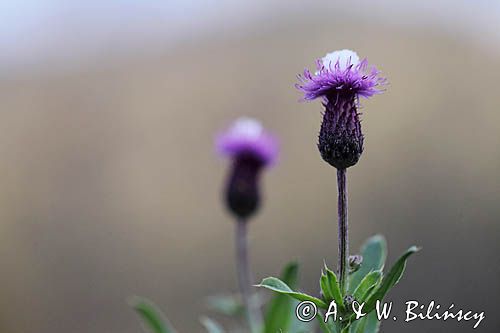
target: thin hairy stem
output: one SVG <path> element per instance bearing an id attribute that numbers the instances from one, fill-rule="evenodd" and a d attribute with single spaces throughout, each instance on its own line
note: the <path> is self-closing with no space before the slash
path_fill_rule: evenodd
<path id="1" fill-rule="evenodd" d="M 339 277 L 340 289 L 343 296 L 345 296 L 348 288 L 348 259 L 349 255 L 348 242 L 348 227 L 347 204 L 346 172 L 346 169 L 338 169 L 337 172 L 338 194 L 338 238 L 339 254 L 338 261 Z"/>
<path id="2" fill-rule="evenodd" d="M 253 280 L 249 265 L 247 230 L 247 221 L 241 220 L 236 222 L 236 259 L 238 279 L 240 291 L 246 311 L 249 326 L 252 333 L 260 333 L 262 325 L 262 316 L 251 290 L 251 286 L 253 285 Z"/>

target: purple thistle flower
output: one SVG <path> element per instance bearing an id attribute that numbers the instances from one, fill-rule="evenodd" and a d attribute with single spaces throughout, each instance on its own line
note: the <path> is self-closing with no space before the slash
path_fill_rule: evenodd
<path id="1" fill-rule="evenodd" d="M 350 92 L 355 95 L 367 98 L 381 92 L 378 87 L 386 83 L 386 79 L 379 76 L 380 72 L 374 67 L 368 68 L 368 63 L 366 59 L 360 60 L 355 51 L 345 50 L 340 51 L 335 51 L 316 61 L 317 70 L 314 75 L 307 69 L 304 70 L 303 74 L 298 76 L 300 83 L 296 84 L 297 88 L 304 92 L 304 100 L 312 100 L 321 97 L 327 98 L 339 92 Z"/>
<path id="2" fill-rule="evenodd" d="M 243 117 L 238 119 L 224 132 L 219 134 L 216 139 L 216 149 L 221 155 L 230 157 L 234 159 L 245 155 L 249 155 L 258 160 L 264 165 L 273 165 L 278 155 L 278 147 L 276 138 L 272 135 L 265 131 L 260 122 L 251 118 Z"/>
<path id="3" fill-rule="evenodd" d="M 278 147 L 276 138 L 264 130 L 263 126 L 257 120 L 249 118 L 239 118 L 224 132 L 218 135 L 215 142 L 217 151 L 224 156 L 230 157 L 233 163 L 226 190 L 226 202 L 231 212 L 241 219 L 245 219 L 251 215 L 257 210 L 260 200 L 260 193 L 258 184 L 260 172 L 264 167 L 273 165 L 276 161 L 278 154 Z"/>
<path id="4" fill-rule="evenodd" d="M 305 69 L 303 75 L 299 75 L 300 82 L 295 86 L 304 93 L 303 100 L 312 100 L 321 97 L 326 110 L 324 114 L 320 132 L 318 145 L 322 158 L 327 162 L 338 169 L 345 169 L 357 163 L 363 150 L 363 136 L 358 112 L 359 96 L 367 98 L 381 92 L 378 88 L 386 83 L 386 79 L 379 76 L 379 71 L 374 67 L 368 68 L 368 63 L 366 59 L 360 61 L 358 55 L 354 52 L 347 49 L 330 53 L 316 62 L 317 70 L 314 76 L 309 70 Z"/>

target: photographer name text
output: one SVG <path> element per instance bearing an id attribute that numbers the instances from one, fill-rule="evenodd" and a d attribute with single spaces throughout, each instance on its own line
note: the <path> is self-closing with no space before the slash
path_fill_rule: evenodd
<path id="1" fill-rule="evenodd" d="M 471 321 L 475 330 L 485 318 L 484 312 L 475 312 L 471 310 L 457 309 L 454 304 L 444 307 L 434 301 L 427 304 L 422 304 L 415 300 L 405 301 L 405 322 L 410 322 L 416 320 L 444 320 L 442 321 L 452 320 L 468 322 Z M 308 322 L 314 319 L 318 313 L 317 305 L 310 301 L 302 301 L 297 305 L 295 313 L 298 319 L 304 322 Z M 393 309 L 393 302 L 382 302 L 377 299 L 374 310 L 379 321 L 392 319 L 396 321 L 397 317 L 391 314 Z M 348 315 L 355 320 L 360 319 L 368 314 L 365 309 L 365 303 L 359 303 L 354 300 L 351 304 L 352 313 Z M 332 321 L 343 320 L 339 314 L 338 307 L 335 301 L 332 301 L 324 315 L 324 321 L 333 320 Z"/>

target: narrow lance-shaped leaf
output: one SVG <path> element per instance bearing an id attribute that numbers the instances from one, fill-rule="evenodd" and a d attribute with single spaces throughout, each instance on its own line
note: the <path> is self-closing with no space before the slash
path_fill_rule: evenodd
<path id="1" fill-rule="evenodd" d="M 327 267 L 325 264 L 325 269 L 326 273 L 325 274 L 331 296 L 331 300 L 334 300 L 339 307 L 341 311 L 344 311 L 344 307 L 343 300 L 340 290 L 340 287 L 336 276 L 334 272 Z"/>
<path id="2" fill-rule="evenodd" d="M 263 287 L 268 289 L 279 293 L 288 295 L 300 301 L 310 301 L 319 307 L 325 309 L 328 307 L 326 303 L 319 299 L 315 297 L 302 293 L 294 291 L 285 283 L 279 279 L 273 277 L 269 277 L 262 280 L 262 282 L 256 287 Z"/>
<path id="3" fill-rule="evenodd" d="M 316 317 L 317 321 L 319 322 L 319 326 L 322 332 L 325 333 L 339 333 L 339 331 L 334 327 L 325 323 L 324 317 L 319 313 L 318 313 Z"/>
<path id="4" fill-rule="evenodd" d="M 271 300 L 268 306 L 265 317 L 265 333 L 287 332 L 289 329 L 293 314 L 293 301 L 287 294 L 276 294 Z M 282 281 L 291 288 L 296 288 L 298 277 L 298 264 L 294 262 L 288 264 L 283 270 L 281 277 Z"/>
<path id="5" fill-rule="evenodd" d="M 141 317 L 146 325 L 152 333 L 174 333 L 176 332 L 171 326 L 168 321 L 158 307 L 148 300 L 143 298 L 135 297 L 131 299 L 130 298 L 129 303 L 133 308 Z"/>
<path id="6" fill-rule="evenodd" d="M 374 309 L 377 300 L 382 301 L 387 292 L 395 285 L 397 284 L 403 275 L 408 257 L 420 250 L 417 246 L 412 246 L 398 259 L 389 272 L 382 280 L 382 281 L 379 285 L 368 298 L 366 302 L 366 311 L 368 312 Z"/>
<path id="7" fill-rule="evenodd" d="M 366 316 L 360 319 L 352 321 L 349 327 L 349 332 L 352 333 L 358 333 L 358 327 L 362 324 L 363 320 Z"/>
<path id="8" fill-rule="evenodd" d="M 234 295 L 217 295 L 215 296 L 211 296 L 207 298 L 207 304 L 209 308 L 219 313 L 229 316 L 236 316 L 244 314 L 244 307 L 239 298 Z"/>
<path id="9" fill-rule="evenodd" d="M 202 317 L 200 320 L 203 325 L 206 329 L 208 333 L 225 333 L 224 329 L 215 321 L 207 317 Z"/>
<path id="10" fill-rule="evenodd" d="M 333 300 L 333 295 L 330 289 L 328 278 L 325 273 L 322 273 L 320 279 L 320 287 L 323 294 L 323 298 L 327 301 L 329 302 L 329 301 Z"/>
<path id="11" fill-rule="evenodd" d="M 375 312 L 371 312 L 373 313 L 368 314 L 366 320 L 365 331 L 362 333 L 378 333 L 380 328 L 381 323 L 379 319 L 378 321 L 377 315 Z"/>
<path id="12" fill-rule="evenodd" d="M 351 274 L 349 280 L 349 293 L 352 294 L 357 287 L 361 281 L 369 272 L 378 270 L 382 270 L 384 266 L 387 254 L 387 245 L 385 239 L 382 235 L 376 235 L 371 237 L 366 241 L 362 247 L 361 252 L 363 257 L 363 261 L 359 270 Z"/>
<path id="13" fill-rule="evenodd" d="M 358 320 L 359 322 L 356 326 L 354 325 L 351 326 L 351 331 L 349 332 L 356 333 L 378 333 L 379 331 L 380 325 L 380 321 L 378 320 L 376 312 L 371 312 L 364 317 Z"/>
<path id="14" fill-rule="evenodd" d="M 381 281 L 382 277 L 382 271 L 372 271 L 365 276 L 353 293 L 353 298 L 360 303 L 364 302 L 369 294 L 376 285 Z"/>

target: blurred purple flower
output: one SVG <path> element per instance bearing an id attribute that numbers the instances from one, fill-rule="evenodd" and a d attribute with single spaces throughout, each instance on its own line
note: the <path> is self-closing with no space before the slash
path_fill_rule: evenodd
<path id="1" fill-rule="evenodd" d="M 227 183 L 225 193 L 226 203 L 230 211 L 241 220 L 245 220 L 257 211 L 260 201 L 259 175 L 263 167 L 271 165 L 276 162 L 278 154 L 278 147 L 276 138 L 272 135 L 264 130 L 263 126 L 257 120 L 249 118 L 239 118 L 224 132 L 218 135 L 215 143 L 217 151 L 224 156 L 230 157 L 233 162 Z"/>
<path id="2" fill-rule="evenodd" d="M 260 122 L 251 118 L 243 117 L 238 119 L 225 131 L 217 136 L 216 141 L 216 149 L 221 155 L 230 157 L 234 159 L 245 156 L 255 158 L 264 165 L 272 165 L 276 161 L 278 154 L 278 148 L 277 139 L 272 135 L 264 130 Z"/>

